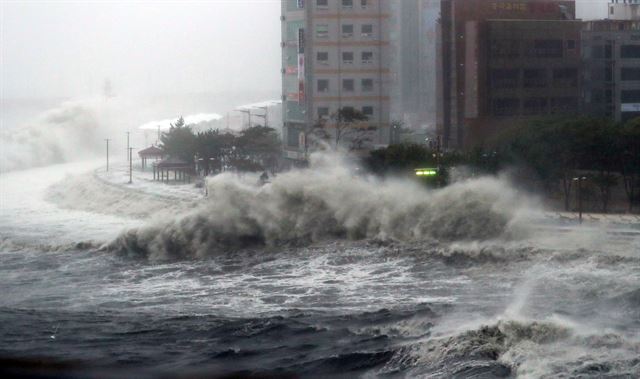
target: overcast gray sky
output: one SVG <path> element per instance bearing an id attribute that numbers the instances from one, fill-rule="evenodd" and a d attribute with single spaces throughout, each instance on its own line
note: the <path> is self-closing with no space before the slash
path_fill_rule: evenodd
<path id="1" fill-rule="evenodd" d="M 79 97 L 99 94 L 105 78 L 110 78 L 116 93 L 136 95 L 251 90 L 263 91 L 276 90 L 280 87 L 280 0 L 220 0 L 198 1 L 14 1 L 1 0 L 1 39 L 0 43 L 2 87 L 4 97 Z M 607 0 L 578 0 L 579 17 L 605 17 Z"/>

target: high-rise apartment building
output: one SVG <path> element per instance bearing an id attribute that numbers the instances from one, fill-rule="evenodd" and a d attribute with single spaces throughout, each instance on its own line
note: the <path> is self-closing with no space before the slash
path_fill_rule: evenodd
<path id="1" fill-rule="evenodd" d="M 559 0 L 441 0 L 440 42 L 440 60 L 438 64 L 438 132 L 444 146 L 448 148 L 462 148 L 482 144 L 503 129 L 524 118 L 563 112 L 576 112 L 579 104 L 580 29 L 581 24 L 575 20 L 575 2 Z"/>
<path id="2" fill-rule="evenodd" d="M 424 128 L 435 124 L 436 72 L 436 22 L 439 10 L 439 1 L 423 0 L 282 0 L 282 54 L 284 141 L 286 157 L 296 160 L 305 159 L 310 127 L 325 118 L 327 129 L 331 133 L 330 116 L 339 110 L 349 107 L 359 110 L 368 117 L 367 125 L 377 128 L 371 132 L 369 148 L 388 144 L 393 138 L 391 124 L 399 121 L 407 128 Z"/>
<path id="3" fill-rule="evenodd" d="M 389 141 L 390 107 L 390 42 L 389 27 L 391 16 L 391 1 L 384 0 L 282 0 L 283 93 L 284 141 L 286 158 L 304 159 L 310 127 L 322 119 L 327 119 L 327 130 L 331 131 L 329 116 L 341 109 L 351 107 L 360 111 L 368 117 L 368 125 L 376 127 L 371 136 L 372 144 L 383 144 Z"/>
<path id="4" fill-rule="evenodd" d="M 584 69 L 583 73 L 585 110 L 596 117 L 609 117 L 616 121 L 625 121 L 640 116 L 640 0 L 613 0 L 610 5 L 609 19 L 586 22 L 583 29 L 582 36 Z"/>

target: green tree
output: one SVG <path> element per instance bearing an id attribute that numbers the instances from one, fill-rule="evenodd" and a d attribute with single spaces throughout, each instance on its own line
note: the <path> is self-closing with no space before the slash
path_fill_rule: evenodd
<path id="1" fill-rule="evenodd" d="M 262 126 L 256 126 L 243 130 L 237 140 L 237 147 L 247 158 L 259 164 L 265 168 L 269 168 L 273 171 L 277 164 L 278 159 L 282 153 L 282 144 L 277 133 L 273 128 Z"/>
<path id="2" fill-rule="evenodd" d="M 161 148 L 170 156 L 179 158 L 189 163 L 193 163 L 194 156 L 197 152 L 198 148 L 197 138 L 189 126 L 186 126 L 183 117 L 180 117 L 175 123 L 171 124 L 170 130 L 162 134 L 161 139 Z"/>
<path id="3" fill-rule="evenodd" d="M 329 117 L 329 120 L 325 119 L 319 119 L 313 127 L 311 131 L 314 136 L 330 143 L 332 148 L 336 149 L 346 140 L 350 149 L 362 149 L 366 143 L 371 142 L 371 132 L 377 130 L 377 128 L 367 124 L 368 118 L 363 112 L 351 107 L 345 107 L 340 109 Z"/>
<path id="4" fill-rule="evenodd" d="M 580 125 L 580 121 L 565 119 L 539 119 L 516 127 L 516 129 L 504 137 L 511 140 L 501 142 L 506 143 L 506 148 L 516 163 L 524 164 L 533 170 L 547 192 L 551 192 L 557 183 L 561 182 L 565 210 L 569 210 L 573 178 L 579 166 L 579 157 L 575 142 L 576 130 Z"/>
<path id="5" fill-rule="evenodd" d="M 639 201 L 640 195 L 640 118 L 636 118 L 626 123 L 621 129 L 619 135 L 619 142 L 620 152 L 619 157 L 620 161 L 619 163 L 623 180 L 624 187 L 628 202 L 628 211 L 633 211 L 634 204 Z"/>

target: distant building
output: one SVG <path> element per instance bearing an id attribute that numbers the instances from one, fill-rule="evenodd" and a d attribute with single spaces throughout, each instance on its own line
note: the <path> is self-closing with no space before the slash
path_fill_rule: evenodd
<path id="1" fill-rule="evenodd" d="M 640 116 L 640 20 L 601 20 L 586 22 L 582 35 L 584 66 L 584 95 L 585 109 L 592 115 L 602 117 L 609 117 L 617 121 L 624 121 Z"/>
<path id="2" fill-rule="evenodd" d="M 582 36 L 584 69 L 583 73 L 584 81 L 584 107 L 591 115 L 599 117 L 609 117 L 616 121 L 625 121 L 640 116 L 640 0 L 613 0 L 609 5 L 609 15 L 607 20 L 599 20 L 586 22 L 583 29 Z"/>
<path id="3" fill-rule="evenodd" d="M 434 125 L 436 97 L 436 25 L 439 9 L 439 2 L 429 0 L 282 0 L 282 40 L 283 112 L 285 157 L 296 160 L 304 160 L 309 128 L 320 119 L 326 119 L 340 109 L 351 107 L 364 113 L 369 119 L 368 124 L 378 128 L 371 135 L 370 148 L 387 145 L 393 138 L 390 123 L 400 121 L 405 127 L 418 129 Z"/>
<path id="4" fill-rule="evenodd" d="M 391 74 L 391 82 L 390 89 L 391 103 L 390 116 L 392 121 L 401 121 L 404 127 L 418 133 L 424 133 L 424 129 L 434 128 L 436 117 L 436 87 L 437 21 L 439 17 L 440 7 L 439 1 L 427 0 L 385 0 L 390 2 L 392 12 L 390 34 L 391 52 L 390 56 Z"/>
<path id="5" fill-rule="evenodd" d="M 609 8 L 609 12 L 608 19 L 613 20 L 640 20 L 640 0 L 610 0 Z"/>
<path id="6" fill-rule="evenodd" d="M 440 60 L 438 64 L 438 133 L 445 148 L 462 148 L 481 144 L 514 122 L 523 118 L 563 112 L 577 112 L 579 104 L 580 23 L 575 20 L 575 1 L 557 0 L 441 0 L 440 39 Z"/>

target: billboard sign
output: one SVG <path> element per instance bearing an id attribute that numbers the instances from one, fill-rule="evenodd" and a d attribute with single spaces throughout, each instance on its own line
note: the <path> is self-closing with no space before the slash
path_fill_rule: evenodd
<path id="1" fill-rule="evenodd" d="M 305 49 L 305 36 L 304 29 L 300 28 L 298 31 L 298 63 L 297 67 L 298 73 L 298 86 L 299 102 L 303 102 L 305 98 L 305 89 L 304 91 L 305 83 L 305 57 L 304 53 Z"/>
<path id="2" fill-rule="evenodd" d="M 624 112 L 640 112 L 640 103 L 624 103 L 626 104 L 621 104 L 621 111 Z"/>

